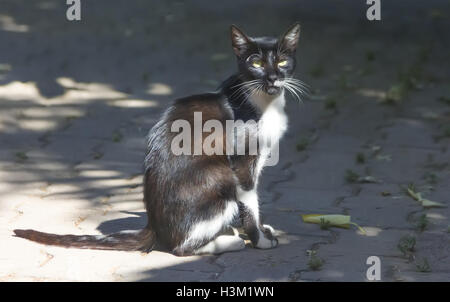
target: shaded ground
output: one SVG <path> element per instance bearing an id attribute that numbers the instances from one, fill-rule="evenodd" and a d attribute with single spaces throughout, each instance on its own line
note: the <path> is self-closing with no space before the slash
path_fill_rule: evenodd
<path id="1" fill-rule="evenodd" d="M 126 281 L 131 280 L 166 281 L 238 281 L 251 280 L 312 281 L 366 281 L 367 256 L 380 256 L 383 281 L 450 281 L 450 208 L 426 209 L 404 193 L 403 189 L 411 182 L 425 197 L 448 205 L 450 193 L 450 57 L 449 44 L 450 2 L 446 1 L 383 1 L 381 22 L 368 22 L 365 18 L 365 1 L 249 1 L 239 7 L 234 3 L 215 3 L 213 7 L 209 1 L 83 1 L 82 22 L 65 21 L 65 7 L 61 1 L 37 1 L 3 0 L 0 6 L 0 195 L 0 280 Z M 75 250 L 43 246 L 12 237 L 13 228 L 32 228 L 56 233 L 96 234 L 139 228 L 145 224 L 141 180 L 146 133 L 173 98 L 213 89 L 236 68 L 228 37 L 229 24 L 235 23 L 251 34 L 277 35 L 295 20 L 301 21 L 303 34 L 300 42 L 298 76 L 311 86 L 311 96 L 301 105 L 289 102 L 290 129 L 281 148 L 281 162 L 275 167 L 265 169 L 260 189 L 263 218 L 280 232 L 280 246 L 272 250 L 256 250 L 248 247 L 242 252 L 213 256 L 178 258 L 156 250 L 150 254 Z M 317 225 L 302 223 L 300 213 L 347 214 L 367 231 L 366 237 L 354 229 L 322 229 Z M 360 183 L 366 175 L 376 183 Z"/>

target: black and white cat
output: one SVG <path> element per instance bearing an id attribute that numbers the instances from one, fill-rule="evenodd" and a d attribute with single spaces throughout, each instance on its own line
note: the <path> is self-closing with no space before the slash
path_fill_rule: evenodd
<path id="1" fill-rule="evenodd" d="M 246 243 L 239 236 L 225 235 L 223 231 L 228 228 L 236 219 L 240 219 L 243 228 L 254 247 L 264 249 L 276 247 L 278 243 L 272 227 L 261 223 L 257 190 L 258 180 L 272 146 L 264 142 L 277 143 L 287 129 L 287 117 L 284 111 L 286 90 L 295 96 L 302 90 L 301 82 L 292 78 L 296 62 L 295 56 L 300 30 L 299 24 L 294 24 L 280 39 L 264 37 L 252 38 L 247 36 L 235 26 L 231 27 L 232 46 L 238 62 L 238 73 L 225 80 L 217 92 L 191 96 L 176 100 L 149 133 L 147 154 L 145 159 L 144 198 L 148 219 L 147 227 L 140 231 L 125 231 L 109 235 L 85 236 L 48 234 L 32 230 L 13 230 L 17 236 L 45 244 L 89 249 L 130 250 L 151 251 L 156 243 L 178 255 L 187 255 L 209 253 L 215 254 L 243 249 Z M 172 124 L 181 119 L 193 125 L 195 112 L 202 112 L 202 121 L 217 120 L 225 126 L 226 121 L 256 121 L 256 131 L 246 133 L 248 138 L 255 135 L 263 138 L 257 153 L 240 155 L 227 153 L 192 155 L 175 155 L 171 147 L 172 142 L 177 133 L 172 131 Z M 206 133 L 192 141 L 203 145 Z M 224 148 L 231 133 L 224 133 L 222 139 Z"/>

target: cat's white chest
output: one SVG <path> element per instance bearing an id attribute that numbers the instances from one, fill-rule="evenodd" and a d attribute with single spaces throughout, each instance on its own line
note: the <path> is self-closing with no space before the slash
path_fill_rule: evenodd
<path id="1" fill-rule="evenodd" d="M 275 99 L 267 106 L 258 123 L 258 128 L 259 136 L 264 140 L 262 141 L 270 142 L 271 145 L 277 144 L 287 130 L 288 122 L 287 116 L 284 110 L 285 102 L 284 93 L 283 93 Z"/>
<path id="2" fill-rule="evenodd" d="M 279 141 L 287 130 L 288 124 L 287 116 L 284 110 L 285 104 L 284 92 L 282 94 L 270 102 L 264 103 L 268 105 L 263 107 L 263 113 L 258 123 L 258 140 L 260 143 L 259 157 L 256 165 L 255 174 L 255 185 L 257 184 L 259 176 L 264 166 L 268 164 L 268 158 L 270 158 L 270 165 L 274 165 L 278 162 L 279 150 Z M 258 102 L 262 100 L 254 100 Z"/>

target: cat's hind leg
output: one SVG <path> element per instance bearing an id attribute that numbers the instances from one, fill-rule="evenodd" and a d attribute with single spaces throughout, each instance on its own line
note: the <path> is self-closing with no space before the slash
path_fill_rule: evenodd
<path id="1" fill-rule="evenodd" d="M 198 254 L 220 254 L 225 252 L 229 252 L 241 250 L 245 248 L 245 243 L 243 239 L 238 236 L 226 235 L 220 235 L 202 247 L 198 249 L 193 253 Z"/>
<path id="2" fill-rule="evenodd" d="M 227 201 L 224 208 L 220 213 L 216 213 L 208 218 L 191 225 L 187 233 L 184 241 L 172 251 L 176 255 L 181 256 L 185 256 L 202 253 L 203 254 L 207 253 L 218 254 L 227 251 L 232 251 L 242 249 L 245 245 L 243 240 L 237 236 L 227 236 L 223 235 L 223 231 L 230 226 L 230 224 L 238 215 L 239 211 L 238 204 L 234 201 Z"/>

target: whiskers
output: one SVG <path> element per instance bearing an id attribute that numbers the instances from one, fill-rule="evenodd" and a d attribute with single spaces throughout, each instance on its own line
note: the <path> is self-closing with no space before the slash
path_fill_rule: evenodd
<path id="1" fill-rule="evenodd" d="M 265 86 L 261 80 L 257 79 L 255 80 L 247 81 L 236 85 L 231 87 L 233 90 L 233 88 L 237 88 L 230 96 L 230 98 L 233 97 L 239 98 L 241 95 L 245 95 L 246 97 L 247 98 L 251 96 L 255 93 L 262 90 L 261 89 Z"/>
<path id="2" fill-rule="evenodd" d="M 234 90 L 230 96 L 230 98 L 236 97 L 237 98 L 244 96 L 245 100 L 249 99 L 252 95 L 259 93 L 263 91 L 266 84 L 261 79 L 252 80 L 243 82 L 238 84 L 231 87 Z M 300 80 L 293 78 L 289 77 L 279 81 L 279 87 L 286 90 L 296 99 L 300 102 L 302 102 L 301 97 L 309 95 L 309 88 L 307 84 Z"/>
<path id="3" fill-rule="evenodd" d="M 309 95 L 309 86 L 302 81 L 294 78 L 289 77 L 291 78 L 286 78 L 281 81 L 281 85 L 280 86 L 284 88 L 291 93 L 291 95 L 295 98 L 300 102 L 302 102 L 301 96 L 305 96 Z"/>

